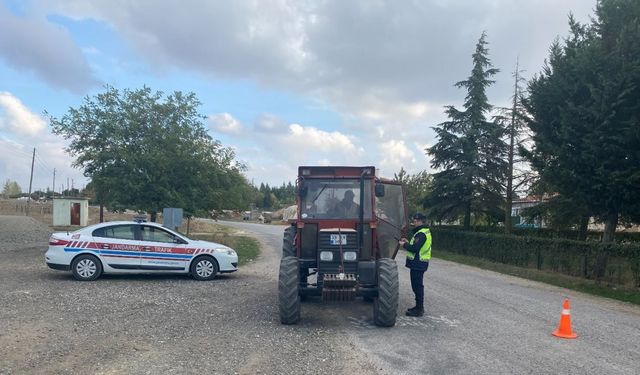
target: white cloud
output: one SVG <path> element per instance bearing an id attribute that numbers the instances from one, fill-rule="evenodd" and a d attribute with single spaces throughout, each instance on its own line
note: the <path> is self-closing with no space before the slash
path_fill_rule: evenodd
<path id="1" fill-rule="evenodd" d="M 41 117 L 35 114 L 10 92 L 0 92 L 0 156 L 0 183 L 10 179 L 18 182 L 24 192 L 27 192 L 30 177 L 33 149 L 36 148 L 36 157 L 34 161 L 33 190 L 51 188 L 53 181 L 53 168 L 57 170 L 56 190 L 60 190 L 60 184 L 66 184 L 66 179 L 75 182 L 74 187 L 81 187 L 87 182 L 80 171 L 71 167 L 72 159 L 64 150 L 67 144 L 63 139 L 54 135 L 48 131 L 46 121 Z"/>
<path id="2" fill-rule="evenodd" d="M 409 171 L 413 170 L 416 161 L 416 157 L 413 151 L 407 146 L 403 140 L 396 140 L 392 139 L 379 145 L 379 151 L 381 156 L 380 167 L 384 174 L 391 175 L 403 168 Z"/>
<path id="3" fill-rule="evenodd" d="M 261 132 L 276 133 L 285 133 L 289 130 L 287 124 L 275 115 L 271 114 L 261 114 L 254 124 L 254 129 Z"/>
<path id="4" fill-rule="evenodd" d="M 0 58 L 17 71 L 27 71 L 33 73 L 52 86 L 64 88 L 75 93 L 84 94 L 88 88 L 95 86 L 97 82 L 81 50 L 75 43 L 67 30 L 47 20 L 46 15 L 29 11 L 23 16 L 15 16 L 0 4 Z"/>
<path id="5" fill-rule="evenodd" d="M 8 92 L 0 92 L 0 107 L 4 110 L 6 118 L 0 124 L 6 124 L 12 132 L 21 135 L 34 136 L 42 132 L 46 127 L 46 123 L 44 119 L 30 111 L 20 100 Z"/>
<path id="6" fill-rule="evenodd" d="M 178 2 L 150 0 L 132 2 L 125 0 L 97 1 L 48 1 L 55 11 L 77 19 L 90 18 L 104 21 L 120 32 L 153 67 L 161 69 L 184 68 L 218 78 L 249 79 L 263 86 L 297 92 L 316 97 L 341 111 L 382 121 L 395 119 L 404 123 L 409 119 L 422 119 L 446 103 L 458 100 L 464 95 L 452 85 L 470 75 L 472 49 L 483 31 L 487 30 L 491 61 L 503 71 L 498 78 L 499 92 L 491 98 L 499 102 L 509 97 L 510 71 L 518 54 L 522 67 L 532 74 L 540 69 L 555 36 L 568 34 L 567 16 L 571 10 L 580 21 L 587 21 L 596 1 L 581 0 L 521 2 L 486 0 L 459 2 L 428 0 L 415 2 L 379 1 L 275 1 L 189 2 L 190 7 Z M 193 43 L 193 35 L 197 35 L 207 43 Z"/>
<path id="7" fill-rule="evenodd" d="M 207 119 L 208 125 L 210 129 L 226 134 L 240 134 L 243 132 L 243 128 L 242 124 L 229 113 L 220 113 L 218 114 L 210 115 Z"/>
<path id="8" fill-rule="evenodd" d="M 348 154 L 358 152 L 350 137 L 337 131 L 329 132 L 310 126 L 306 127 L 296 124 L 291 124 L 289 127 L 290 130 L 285 139 L 285 143 L 290 147 L 295 149 L 304 148 L 310 150 L 324 152 L 334 152 Z"/>

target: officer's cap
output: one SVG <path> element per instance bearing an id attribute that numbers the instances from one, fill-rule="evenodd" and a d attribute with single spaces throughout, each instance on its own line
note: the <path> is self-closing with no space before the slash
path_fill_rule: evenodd
<path id="1" fill-rule="evenodd" d="M 423 221 L 423 222 L 426 221 L 427 217 L 424 214 L 420 213 L 416 213 L 413 217 L 414 220 Z"/>

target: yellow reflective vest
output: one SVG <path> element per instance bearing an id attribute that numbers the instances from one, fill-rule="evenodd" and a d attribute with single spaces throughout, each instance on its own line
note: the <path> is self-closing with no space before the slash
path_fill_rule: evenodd
<path id="1" fill-rule="evenodd" d="M 411 246 L 414 243 L 415 237 L 418 233 L 422 233 L 425 235 L 426 239 L 419 251 L 419 260 L 426 262 L 430 260 L 431 256 L 431 249 L 432 239 L 429 228 L 422 228 L 414 233 L 409 243 Z M 407 250 L 407 260 L 414 260 L 416 254 L 409 250 Z"/>

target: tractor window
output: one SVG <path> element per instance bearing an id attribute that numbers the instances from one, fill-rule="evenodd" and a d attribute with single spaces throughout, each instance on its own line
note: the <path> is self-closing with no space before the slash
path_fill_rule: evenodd
<path id="1" fill-rule="evenodd" d="M 311 219 L 315 218 L 324 219 L 359 219 L 360 187 L 360 181 L 355 180 L 306 180 L 307 191 L 305 196 L 301 198 L 301 217 L 304 219 Z M 365 184 L 364 201 L 364 220 L 371 220 L 371 184 L 367 180 Z"/>
<path id="2" fill-rule="evenodd" d="M 385 184 L 385 195 L 382 197 L 376 197 L 376 216 L 380 219 L 385 221 L 397 228 L 402 228 L 406 227 L 406 218 L 404 208 L 404 204 L 402 187 L 401 185 Z"/>
<path id="3" fill-rule="evenodd" d="M 385 184 L 385 193 L 383 197 L 376 197 L 376 215 L 379 219 L 377 229 L 377 238 L 379 253 L 381 257 L 393 257 L 398 249 L 398 240 L 401 236 L 402 230 L 406 228 L 407 224 L 405 213 L 403 190 L 401 185 L 391 184 Z"/>

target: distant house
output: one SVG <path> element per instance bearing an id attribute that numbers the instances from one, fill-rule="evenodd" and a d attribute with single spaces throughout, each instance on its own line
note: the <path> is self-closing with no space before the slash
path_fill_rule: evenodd
<path id="1" fill-rule="evenodd" d="M 512 201 L 512 205 L 511 214 L 514 225 L 519 226 L 541 227 L 545 226 L 544 220 L 536 220 L 533 222 L 531 222 L 522 216 L 523 210 L 537 205 L 546 200 L 545 198 L 539 197 L 527 196 L 527 197 L 516 199 Z"/>

